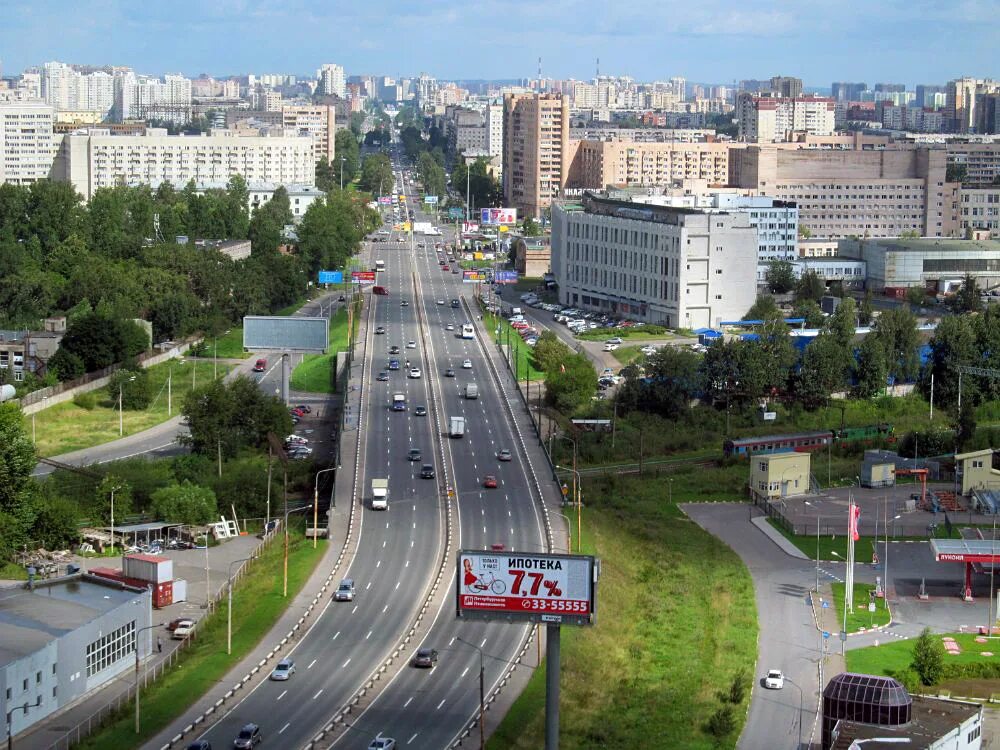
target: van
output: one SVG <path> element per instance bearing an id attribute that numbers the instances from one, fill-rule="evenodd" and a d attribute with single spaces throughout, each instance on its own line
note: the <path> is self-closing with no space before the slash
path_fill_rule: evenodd
<path id="1" fill-rule="evenodd" d="M 523 315 L 523 310 L 519 307 L 513 307 L 512 310 L 512 315 L 515 316 Z"/>
<path id="2" fill-rule="evenodd" d="M 372 292 L 373 294 L 383 296 L 388 296 L 389 294 L 388 290 L 382 286 L 374 286 Z"/>
<path id="3" fill-rule="evenodd" d="M 340 583 L 333 597 L 335 601 L 353 601 L 355 593 L 355 587 L 353 579 L 345 578 Z"/>
<path id="4" fill-rule="evenodd" d="M 259 358 L 256 362 L 253 368 L 253 372 L 264 372 L 267 367 L 267 360 L 264 358 Z"/>
<path id="5" fill-rule="evenodd" d="M 468 383 L 465 388 L 465 399 L 478 399 L 478 385 L 475 383 Z"/>

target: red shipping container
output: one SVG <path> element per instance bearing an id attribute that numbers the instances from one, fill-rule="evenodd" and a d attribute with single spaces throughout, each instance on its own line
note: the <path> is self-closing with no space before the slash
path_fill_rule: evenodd
<path id="1" fill-rule="evenodd" d="M 153 607 L 158 609 L 170 606 L 173 602 L 173 581 L 168 581 L 163 583 L 152 585 L 152 603 Z"/>

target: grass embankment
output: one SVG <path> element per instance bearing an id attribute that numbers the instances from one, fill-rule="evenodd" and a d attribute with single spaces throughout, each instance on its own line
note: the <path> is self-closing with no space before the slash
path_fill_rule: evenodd
<path id="1" fill-rule="evenodd" d="M 251 357 L 252 353 L 243 351 L 243 326 L 235 326 L 216 338 L 206 337 L 202 346 L 197 348 L 191 356 L 206 358 L 234 358 L 245 359 Z M 301 299 L 274 313 L 274 315 L 285 316 L 291 315 L 306 303 L 307 299 Z"/>
<path id="2" fill-rule="evenodd" d="M 305 355 L 302 362 L 293 370 L 291 381 L 291 389 L 313 393 L 333 393 L 335 389 L 333 379 L 334 369 L 337 353 L 348 350 L 348 314 L 346 308 L 340 308 L 330 319 L 329 327 L 330 333 L 329 349 L 326 354 Z M 360 318 L 355 315 L 354 324 L 356 334 Z"/>
<path id="3" fill-rule="evenodd" d="M 853 589 L 854 609 L 847 613 L 847 624 L 846 629 L 848 633 L 858 632 L 880 626 L 888 625 L 890 621 L 890 612 L 884 598 L 875 598 L 875 612 L 869 612 L 870 594 L 876 587 L 872 584 L 855 583 Z M 835 609 L 838 621 L 843 628 L 844 602 L 846 585 L 838 582 L 832 582 L 832 589 L 833 600 L 830 605 Z"/>
<path id="4" fill-rule="evenodd" d="M 91 392 L 97 399 L 93 408 L 86 408 L 73 401 L 60 403 L 34 414 L 34 430 L 37 452 L 43 456 L 53 456 L 98 445 L 119 439 L 119 413 L 117 407 L 117 393 L 111 395 L 105 388 Z M 194 386 L 203 385 L 211 380 L 216 369 L 220 378 L 225 376 L 232 366 L 189 359 L 182 361 L 170 361 L 148 368 L 150 391 L 155 394 L 152 403 L 144 410 L 135 411 L 125 410 L 122 415 L 123 435 L 135 434 L 161 423 L 179 414 L 184 399 Z M 171 380 L 169 404 L 167 378 Z M 86 398 L 77 398 L 82 403 L 86 403 Z"/>
<path id="5" fill-rule="evenodd" d="M 227 601 L 223 599 L 210 619 L 199 624 L 196 640 L 188 647 L 172 670 L 141 692 L 141 735 L 134 732 L 134 703 L 103 729 L 75 747 L 86 749 L 137 747 L 160 731 L 217 683 L 261 641 L 305 583 L 326 550 L 326 540 L 321 540 L 317 549 L 301 535 L 295 532 L 290 541 L 288 572 L 288 598 L 282 596 L 283 579 L 282 574 L 283 545 L 279 542 L 272 543 L 254 564 L 253 572 L 236 584 L 233 593 L 233 609 L 232 655 L 226 653 L 227 625 Z"/>
<path id="6" fill-rule="evenodd" d="M 703 749 L 734 746 L 744 720 L 746 704 L 733 706 L 736 729 L 720 743 L 703 726 L 721 705 L 717 693 L 727 690 L 739 670 L 750 676 L 756 656 L 757 621 L 750 574 L 730 549 L 682 515 L 666 497 L 662 480 L 620 478 L 608 481 L 584 481 L 583 551 L 600 557 L 603 575 L 598 585 L 599 606 L 595 627 L 562 629 L 561 746 L 568 748 L 617 748 L 647 746 L 652 736 L 656 747 Z M 537 671 L 487 746 L 496 750 L 539 748 L 544 744 L 544 666 Z M 703 488 L 675 480 L 673 500 L 701 498 Z"/>
<path id="7" fill-rule="evenodd" d="M 623 328 L 601 328 L 586 330 L 576 334 L 577 338 L 590 341 L 604 341 L 610 338 L 618 337 L 628 341 L 641 341 L 655 339 L 670 339 L 675 337 L 669 329 L 654 325 L 645 325 Z"/>
<path id="8" fill-rule="evenodd" d="M 646 355 L 640 351 L 642 347 L 638 345 L 632 346 L 621 346 L 610 354 L 623 366 L 645 359 Z"/>
<path id="9" fill-rule="evenodd" d="M 532 354 L 532 349 L 524 343 L 516 329 L 513 329 L 506 319 L 489 313 L 484 313 L 484 324 L 495 342 L 498 337 L 501 344 L 509 344 L 511 352 L 512 364 L 516 361 L 518 378 L 522 380 L 526 377 L 525 373 L 529 373 L 531 380 L 539 380 L 544 379 L 544 372 L 536 368 Z M 498 334 L 496 333 L 498 325 L 500 329 Z"/>

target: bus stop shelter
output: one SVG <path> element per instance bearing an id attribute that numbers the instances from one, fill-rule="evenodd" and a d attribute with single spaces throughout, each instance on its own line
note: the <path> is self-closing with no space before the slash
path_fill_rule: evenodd
<path id="1" fill-rule="evenodd" d="M 931 550 L 936 562 L 957 562 L 965 564 L 965 572 L 963 590 L 963 598 L 967 601 L 972 601 L 972 574 L 984 572 L 984 565 L 994 566 L 1000 560 L 1000 539 L 930 539 Z"/>

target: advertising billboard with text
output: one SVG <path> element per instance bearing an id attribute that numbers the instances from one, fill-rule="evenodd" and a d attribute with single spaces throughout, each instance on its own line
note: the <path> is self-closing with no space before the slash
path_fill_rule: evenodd
<path id="1" fill-rule="evenodd" d="M 495 275 L 495 282 L 501 284 L 515 284 L 518 280 L 518 272 L 511 270 L 498 270 Z"/>
<path id="2" fill-rule="evenodd" d="M 487 280 L 486 272 L 481 270 L 465 270 L 463 273 L 463 283 L 481 283 Z"/>
<path id="3" fill-rule="evenodd" d="M 375 279 L 376 273 L 373 271 L 353 271 L 351 275 L 352 277 L 352 282 L 362 285 L 371 285 L 375 283 Z"/>
<path id="4" fill-rule="evenodd" d="M 427 204 L 433 205 L 438 203 L 438 196 L 434 195 L 424 195 L 424 203 Z"/>
<path id="5" fill-rule="evenodd" d="M 463 550 L 459 552 L 456 576 L 456 595 L 457 617 L 509 621 L 515 620 L 554 624 L 591 625 L 595 622 L 597 565 L 592 556 L 470 550 Z"/>
<path id="6" fill-rule="evenodd" d="M 517 210 L 514 208 L 482 208 L 481 211 L 480 223 L 486 225 L 516 224 L 517 220 Z"/>
<path id="7" fill-rule="evenodd" d="M 480 228 L 478 223 L 465 221 L 462 225 L 462 233 L 469 234 L 478 232 Z"/>

